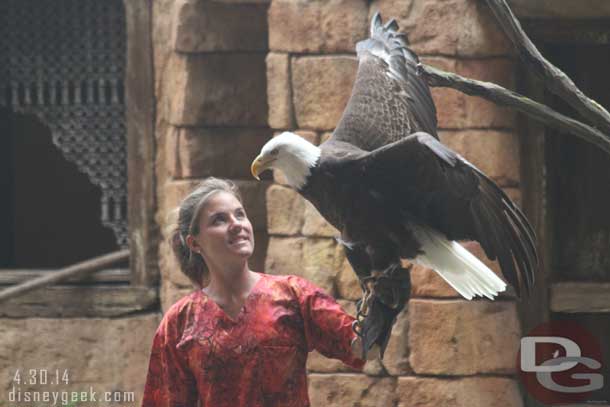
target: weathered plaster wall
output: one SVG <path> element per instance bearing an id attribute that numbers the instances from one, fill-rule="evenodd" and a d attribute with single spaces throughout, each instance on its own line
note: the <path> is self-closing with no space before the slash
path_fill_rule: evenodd
<path id="1" fill-rule="evenodd" d="M 482 1 L 470 0 L 348 0 L 310 1 L 272 0 L 269 11 L 269 53 L 266 59 L 269 106 L 269 124 L 275 132 L 293 130 L 310 141 L 319 143 L 329 135 L 338 121 L 349 96 L 357 67 L 354 53 L 355 43 L 367 36 L 370 17 L 378 9 L 384 18 L 394 17 L 409 36 L 413 48 L 425 63 L 466 76 L 514 87 L 514 64 L 508 44 Z M 434 273 L 424 268 L 416 268 L 412 274 L 413 288 L 409 309 L 399 316 L 383 363 L 368 363 L 364 374 L 349 372 L 339 364 L 314 354 L 310 359 L 310 394 L 314 406 L 379 405 L 420 406 L 521 406 L 522 401 L 514 374 L 520 331 L 515 303 L 509 295 L 495 302 L 463 300 Z M 299 274 L 315 282 L 337 297 L 353 312 L 353 301 L 361 296 L 358 284 L 333 237 L 338 233 L 319 216 L 314 208 L 288 187 L 280 174 L 276 174 L 273 185 L 267 191 L 269 246 L 265 266 L 267 273 Z M 520 200 L 519 139 L 515 131 L 515 114 L 487 102 L 447 89 L 432 89 L 437 107 L 441 140 L 488 174 L 516 201 Z M 478 244 L 468 244 L 468 248 L 480 257 L 483 252 Z"/>

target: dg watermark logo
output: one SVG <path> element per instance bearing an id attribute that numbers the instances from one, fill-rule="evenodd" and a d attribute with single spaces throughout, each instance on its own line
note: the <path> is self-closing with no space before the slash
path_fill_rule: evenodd
<path id="1" fill-rule="evenodd" d="M 528 392 L 539 401 L 548 405 L 566 404 L 593 401 L 590 397 L 592 393 L 604 388 L 607 384 L 602 373 L 602 355 L 599 341 L 583 327 L 574 322 L 557 321 L 543 324 L 533 330 L 526 336 L 521 339 L 521 345 L 518 357 L 518 370 L 522 380 Z"/>

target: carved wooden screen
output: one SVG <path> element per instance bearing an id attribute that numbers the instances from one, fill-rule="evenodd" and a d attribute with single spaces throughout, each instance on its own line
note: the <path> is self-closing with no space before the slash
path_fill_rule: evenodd
<path id="1" fill-rule="evenodd" d="M 119 245 L 125 247 L 128 242 L 126 200 L 126 136 L 124 94 L 125 50 L 126 44 L 125 13 L 121 0 L 0 0 L 0 105 L 16 112 L 35 114 L 51 128 L 53 142 L 62 152 L 67 159 L 75 163 L 101 191 L 101 223 L 112 229 Z"/>

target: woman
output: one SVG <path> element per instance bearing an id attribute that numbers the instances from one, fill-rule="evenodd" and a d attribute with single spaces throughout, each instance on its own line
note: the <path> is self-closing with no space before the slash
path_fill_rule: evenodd
<path id="1" fill-rule="evenodd" d="M 248 260 L 255 248 L 252 226 L 242 205 L 240 195 L 233 183 L 210 177 L 182 201 L 179 208 L 178 223 L 171 241 L 182 270 L 198 287 L 196 291 L 180 300 L 167 311 L 154 338 L 143 402 L 143 406 L 195 406 L 198 399 L 204 407 L 268 407 L 279 406 L 294 407 L 309 406 L 305 366 L 308 352 L 314 349 L 327 356 L 340 359 L 354 368 L 361 368 L 364 362 L 356 357 L 350 346 L 354 344 L 356 337 L 351 328 L 353 318 L 343 312 L 335 300 L 304 279 L 293 276 L 274 276 L 256 273 L 249 269 Z"/>

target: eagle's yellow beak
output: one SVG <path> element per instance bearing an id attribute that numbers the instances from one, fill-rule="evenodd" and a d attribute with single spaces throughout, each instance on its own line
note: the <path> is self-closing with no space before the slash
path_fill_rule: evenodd
<path id="1" fill-rule="evenodd" d="M 259 155 L 254 160 L 251 165 L 251 173 L 255 179 L 260 180 L 259 174 L 266 170 L 271 168 L 272 163 L 276 159 L 263 156 L 264 155 Z"/>

